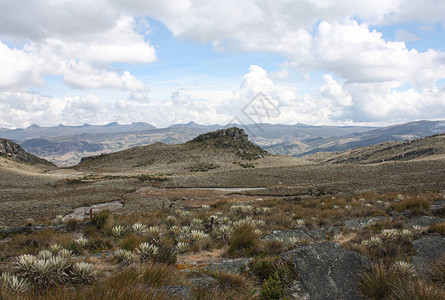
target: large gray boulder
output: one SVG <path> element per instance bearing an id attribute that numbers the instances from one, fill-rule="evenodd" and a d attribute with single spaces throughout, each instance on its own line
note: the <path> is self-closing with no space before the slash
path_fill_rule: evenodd
<path id="1" fill-rule="evenodd" d="M 423 238 L 416 240 L 412 243 L 415 254 L 411 259 L 413 264 L 418 267 L 422 268 L 436 261 L 442 257 L 445 253 L 445 237 L 439 236 L 428 236 L 430 237 Z"/>
<path id="2" fill-rule="evenodd" d="M 431 212 L 433 215 L 440 216 L 445 216 L 445 200 L 435 201 L 431 206 Z"/>
<path id="3" fill-rule="evenodd" d="M 212 263 L 206 267 L 205 266 L 205 270 L 212 271 L 221 271 L 239 273 L 243 273 L 248 269 L 248 265 L 252 260 L 252 258 L 244 258 L 242 259 L 232 259 L 224 261 Z"/>
<path id="4" fill-rule="evenodd" d="M 360 219 L 356 218 L 356 219 L 347 220 L 343 222 L 343 226 L 344 226 L 350 229 L 358 229 L 366 226 L 373 225 L 379 221 L 385 220 L 389 219 L 387 217 L 383 216 L 379 216 L 375 217 L 368 217 Z"/>
<path id="5" fill-rule="evenodd" d="M 358 275 L 361 270 L 370 266 L 370 261 L 359 253 L 346 249 L 338 243 L 325 242 L 321 244 L 316 244 L 299 247 L 283 254 L 282 258 L 295 266 L 305 294 L 311 299 L 321 299 L 325 300 L 334 299 L 340 299 L 344 300 L 351 299 L 359 299 L 358 286 Z"/>
<path id="6" fill-rule="evenodd" d="M 421 216 L 410 220 L 406 222 L 407 225 L 411 227 L 415 226 L 419 226 L 423 227 L 430 226 L 434 224 L 441 223 L 445 221 L 445 219 L 431 216 Z"/>
<path id="7" fill-rule="evenodd" d="M 262 237 L 263 240 L 280 239 L 287 240 L 291 238 L 297 238 L 303 240 L 313 241 L 313 238 L 307 233 L 301 229 L 294 229 L 290 230 L 276 230 L 269 234 Z"/>

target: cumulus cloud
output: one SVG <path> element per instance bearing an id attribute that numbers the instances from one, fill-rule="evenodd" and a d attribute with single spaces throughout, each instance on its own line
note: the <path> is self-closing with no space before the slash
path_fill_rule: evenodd
<path id="1" fill-rule="evenodd" d="M 30 18 L 36 21 L 35 28 L 29 26 L 26 19 L 15 19 L 8 17 L 0 20 L 0 36 L 12 35 L 17 39 L 22 38 L 24 42 L 23 47 L 15 47 L 0 41 L 0 88 L 5 91 L 24 88 L 37 85 L 43 85 L 45 76 L 50 75 L 62 75 L 66 84 L 74 88 L 88 89 L 97 88 L 108 88 L 133 91 L 144 91 L 148 90 L 145 84 L 127 71 L 121 74 L 111 69 L 111 63 L 148 63 L 156 60 L 155 49 L 142 35 L 135 31 L 138 22 L 132 17 L 124 15 L 120 16 L 110 15 L 110 20 L 101 19 L 94 21 L 90 14 L 96 10 L 88 13 L 85 21 L 81 15 L 87 7 L 69 12 L 60 12 L 62 8 L 70 9 L 73 2 L 68 1 L 60 5 L 50 3 L 48 12 L 36 7 L 36 15 Z M 16 5 L 8 1 L 2 11 L 14 10 Z M 30 14 L 29 7 L 25 7 L 22 18 Z M 68 20 L 79 18 L 71 25 L 64 25 Z M 84 22 L 92 26 L 91 30 L 86 29 Z M 47 20 L 48 14 L 58 20 Z M 53 23 L 62 24 L 60 28 Z M 34 0 L 29 6 L 34 7 Z M 107 8 L 103 13 L 107 14 Z M 66 15 L 67 19 L 61 19 Z M 20 21 L 22 25 L 16 24 Z M 99 23 L 97 28 L 95 22 Z"/>
<path id="2" fill-rule="evenodd" d="M 112 121 L 130 122 L 136 120 L 147 121 L 148 114 L 156 125 L 193 121 L 205 123 L 223 123 L 229 120 L 260 92 L 268 96 L 281 112 L 270 122 L 326 124 L 366 121 L 373 122 L 399 122 L 422 118 L 439 118 L 444 116 L 444 87 L 437 84 L 445 77 L 445 52 L 436 50 L 421 51 L 407 48 L 404 42 L 415 39 L 413 34 L 403 29 L 396 33 L 396 41 L 389 41 L 371 26 L 412 22 L 445 24 L 445 2 L 433 0 L 374 0 L 302 0 L 298 1 L 238 0 L 223 0 L 215 2 L 195 0 L 165 0 L 139 1 L 135 0 L 61 1 L 40 1 L 24 0 L 18 5 L 15 1 L 0 0 L 0 126 L 21 126 L 32 123 L 50 124 L 104 123 Z M 153 62 L 157 59 L 155 49 L 145 36 L 150 29 L 144 16 L 151 17 L 165 24 L 175 37 L 212 44 L 217 51 L 263 52 L 277 54 L 286 60 L 279 72 L 269 72 L 260 66 L 252 65 L 239 88 L 229 91 L 182 90 L 172 93 L 170 99 L 157 99 L 148 101 L 148 88 L 145 82 L 124 69 L 116 69 L 114 63 L 136 64 Z M 61 76 L 65 84 L 76 89 L 108 89 L 128 92 L 128 97 L 108 102 L 91 92 L 79 97 L 51 97 L 29 93 L 29 87 L 44 86 L 47 75 Z M 299 85 L 316 82 L 310 76 L 322 73 L 318 89 L 312 92 L 301 92 Z M 285 82 L 295 69 L 305 81 Z"/>

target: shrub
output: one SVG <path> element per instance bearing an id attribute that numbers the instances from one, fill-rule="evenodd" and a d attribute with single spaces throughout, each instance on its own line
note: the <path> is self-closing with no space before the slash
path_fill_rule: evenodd
<path id="1" fill-rule="evenodd" d="M 262 287 L 260 291 L 261 299 L 268 300 L 277 299 L 281 299 L 281 298 L 284 293 L 284 289 L 282 283 L 280 279 L 276 274 L 275 276 L 271 276 L 264 282 Z"/>
<path id="2" fill-rule="evenodd" d="M 91 223 L 99 230 L 103 228 L 107 221 L 109 217 L 109 212 L 107 211 L 100 211 L 102 212 L 92 214 L 90 217 L 91 219 Z"/>
<path id="3" fill-rule="evenodd" d="M 74 263 L 71 273 L 75 282 L 78 283 L 91 283 L 94 281 L 94 277 L 95 273 L 93 266 L 91 264 L 83 262 Z"/>
<path id="4" fill-rule="evenodd" d="M 444 286 L 445 286 L 445 256 L 442 257 L 442 258 L 432 265 L 432 266 L 429 272 L 429 276 L 433 282 L 435 282 Z"/>
<path id="5" fill-rule="evenodd" d="M 75 219 L 69 219 L 66 223 L 67 232 L 68 231 L 73 231 L 77 229 L 78 227 L 79 229 L 79 221 Z"/>
<path id="6" fill-rule="evenodd" d="M 264 281 L 275 274 L 275 266 L 277 263 L 277 258 L 267 257 L 263 257 L 265 258 L 255 258 L 249 263 L 249 267 L 252 273 L 256 276 L 262 281 Z"/>
<path id="7" fill-rule="evenodd" d="M 224 271 L 218 271 L 214 272 L 209 272 L 209 275 L 217 279 L 217 280 L 219 284 L 222 288 L 224 290 L 228 290 L 239 289 L 244 287 L 247 285 L 245 276 L 242 275 L 234 272 Z"/>
<path id="8" fill-rule="evenodd" d="M 363 296 L 368 299 L 383 299 L 389 295 L 393 286 L 396 282 L 398 278 L 397 274 L 390 269 L 389 271 L 381 262 L 379 263 L 373 263 L 370 269 L 361 274 L 359 284 L 360 290 Z"/>
<path id="9" fill-rule="evenodd" d="M 270 239 L 263 242 L 262 248 L 264 252 L 270 255 L 276 255 L 281 253 L 285 251 L 286 250 L 286 246 L 284 242 L 282 240 L 276 239 Z"/>
<path id="10" fill-rule="evenodd" d="M 257 247 L 259 242 L 257 234 L 255 232 L 255 228 L 253 224 L 245 223 L 236 227 L 233 232 L 231 236 L 228 250 L 228 254 L 232 256 L 242 256 L 247 255 L 249 256 L 254 253 Z"/>
<path id="11" fill-rule="evenodd" d="M 390 294 L 389 299 L 394 300 L 404 300 L 408 299 L 419 300 L 441 300 L 445 299 L 445 291 L 442 286 L 434 285 L 426 282 L 422 280 L 416 280 L 413 282 L 407 282 L 403 284 L 396 285 Z"/>
<path id="12" fill-rule="evenodd" d="M 440 223 L 442 224 L 435 224 L 431 225 L 428 229 L 429 232 L 434 232 L 438 233 L 442 235 L 445 235 L 445 223 Z"/>
<path id="13" fill-rule="evenodd" d="M 414 214 L 420 214 L 429 211 L 431 206 L 429 201 L 423 198 L 412 197 L 414 198 L 409 198 L 393 204 L 392 208 L 399 212 L 407 210 Z"/>
<path id="14" fill-rule="evenodd" d="M 156 255 L 153 256 L 153 260 L 157 262 L 166 264 L 171 265 L 172 265 L 176 264 L 177 260 L 177 256 L 175 248 L 169 247 L 164 245 L 160 245 L 158 249 Z"/>
<path id="15" fill-rule="evenodd" d="M 157 254 L 159 248 L 147 242 L 143 242 L 145 243 L 141 243 L 136 249 L 136 253 L 138 253 L 139 254 L 142 261 L 146 261 L 150 259 L 152 256 Z"/>

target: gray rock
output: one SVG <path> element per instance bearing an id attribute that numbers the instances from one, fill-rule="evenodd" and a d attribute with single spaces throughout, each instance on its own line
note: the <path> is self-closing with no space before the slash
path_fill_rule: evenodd
<path id="1" fill-rule="evenodd" d="M 445 253 L 445 237 L 437 236 L 428 236 L 430 237 L 423 238 L 416 240 L 412 243 L 415 254 L 412 258 L 412 263 L 417 267 L 421 268 L 434 262 L 441 258 Z"/>
<path id="2" fill-rule="evenodd" d="M 192 293 L 190 288 L 186 286 L 178 285 L 174 285 L 172 286 L 164 287 L 157 290 L 161 290 L 168 295 L 169 299 L 184 300 L 191 300 L 192 298 Z"/>
<path id="3" fill-rule="evenodd" d="M 233 259 L 221 262 L 218 262 L 212 263 L 204 269 L 211 271 L 221 271 L 232 272 L 243 273 L 248 269 L 248 265 L 252 260 L 252 258 L 248 258 L 244 259 Z"/>
<path id="4" fill-rule="evenodd" d="M 323 229 L 315 229 L 317 230 L 312 230 L 307 233 L 314 241 L 321 241 L 326 240 L 326 235 L 329 234 L 328 232 Z M 336 233 L 340 233 L 340 231 L 341 230 L 337 229 L 338 232 Z"/>
<path id="5" fill-rule="evenodd" d="M 296 269 L 303 288 L 304 293 L 308 294 L 310 299 L 321 299 L 325 300 L 332 299 L 358 299 L 358 274 L 362 269 L 370 266 L 370 261 L 359 253 L 346 249 L 338 243 L 324 242 L 325 243 L 304 246 L 294 249 L 283 254 L 282 258 L 294 265 Z"/>
<path id="6" fill-rule="evenodd" d="M 406 222 L 406 226 L 407 225 L 410 227 L 415 226 L 419 226 L 423 227 L 428 226 L 435 224 L 444 222 L 445 220 L 441 218 L 429 216 L 422 216 L 410 220 Z"/>
<path id="7" fill-rule="evenodd" d="M 192 278 L 189 280 L 192 284 L 194 287 L 199 288 L 206 290 L 209 290 L 214 289 L 218 287 L 219 283 L 215 278 L 204 274 L 200 274 L 196 277 Z"/>
<path id="8" fill-rule="evenodd" d="M 370 217 L 359 219 L 354 219 L 348 220 L 343 222 L 343 226 L 344 226 L 350 229 L 358 229 L 369 225 L 373 225 L 377 222 L 379 221 L 388 219 L 387 217 L 383 216 L 378 216 L 376 217 Z"/>
<path id="9" fill-rule="evenodd" d="M 276 230 L 269 234 L 261 238 L 264 240 L 276 239 L 280 239 L 287 240 L 294 237 L 296 238 L 310 240 L 308 241 L 313 241 L 313 238 L 307 233 L 301 229 L 294 229 L 290 230 L 286 230 L 284 231 L 278 230 Z"/>
<path id="10" fill-rule="evenodd" d="M 431 212 L 433 215 L 440 216 L 445 216 L 445 200 L 435 201 L 431 206 Z"/>

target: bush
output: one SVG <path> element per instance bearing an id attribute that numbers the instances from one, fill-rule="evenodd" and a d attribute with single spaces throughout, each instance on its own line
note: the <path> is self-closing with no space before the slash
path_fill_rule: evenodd
<path id="1" fill-rule="evenodd" d="M 249 263 L 249 267 L 252 273 L 259 278 L 262 282 L 264 281 L 275 274 L 275 266 L 277 262 L 277 258 L 267 257 L 263 258 L 255 258 Z"/>
<path id="2" fill-rule="evenodd" d="M 360 277 L 360 281 L 359 286 L 363 297 L 369 299 L 383 299 L 391 293 L 391 289 L 396 282 L 398 278 L 397 274 L 392 271 L 393 270 L 387 269 L 381 262 L 372 264 L 370 269 L 363 273 Z"/>
<path id="3" fill-rule="evenodd" d="M 445 235 L 445 223 L 440 223 L 442 224 L 434 224 L 429 227 L 428 231 L 430 232 L 434 232 L 438 233 L 442 235 Z"/>
<path id="4" fill-rule="evenodd" d="M 445 286 L 445 256 L 442 257 L 442 258 L 432 265 L 432 266 L 429 272 L 429 276 L 433 282 L 435 282 L 444 286 Z"/>
<path id="5" fill-rule="evenodd" d="M 445 299 L 445 291 L 442 286 L 434 285 L 421 280 L 417 280 L 413 282 L 407 282 L 404 284 L 400 284 L 395 286 L 389 298 L 389 299 L 394 300 L 403 300 L 407 299 L 420 300 L 441 300 Z"/>
<path id="6" fill-rule="evenodd" d="M 281 298 L 284 293 L 284 289 L 281 281 L 277 275 L 273 276 L 270 276 L 264 283 L 260 291 L 261 299 L 268 300 L 277 299 L 281 299 Z"/>
<path id="7" fill-rule="evenodd" d="M 244 287 L 247 285 L 245 276 L 242 275 L 237 273 L 225 271 L 217 271 L 215 272 L 209 272 L 209 275 L 217 279 L 218 283 L 219 283 L 223 290 L 228 290 L 239 289 Z"/>
<path id="8" fill-rule="evenodd" d="M 262 248 L 264 252 L 270 255 L 276 255 L 281 253 L 285 251 L 286 250 L 286 246 L 284 242 L 280 240 L 276 239 L 271 239 L 263 242 Z"/>
<path id="9" fill-rule="evenodd" d="M 257 234 L 255 233 L 255 229 L 253 224 L 245 223 L 235 228 L 230 239 L 229 243 L 228 254 L 232 256 L 248 256 L 252 255 L 255 251 L 257 247 L 259 242 Z"/>
<path id="10" fill-rule="evenodd" d="M 156 255 L 153 258 L 154 261 L 170 265 L 175 265 L 177 261 L 177 256 L 175 248 L 173 248 L 163 245 L 161 245 L 158 250 Z"/>
<path id="11" fill-rule="evenodd" d="M 409 198 L 397 203 L 393 204 L 392 208 L 400 212 L 407 210 L 409 210 L 412 214 L 416 214 L 416 215 L 424 213 L 429 211 L 431 206 L 429 201 L 423 198 L 419 198 L 415 197 L 417 198 Z"/>
<path id="12" fill-rule="evenodd" d="M 107 221 L 109 216 L 109 213 L 106 211 L 102 211 L 98 213 L 96 213 L 91 215 L 91 223 L 99 230 L 103 228 Z"/>

